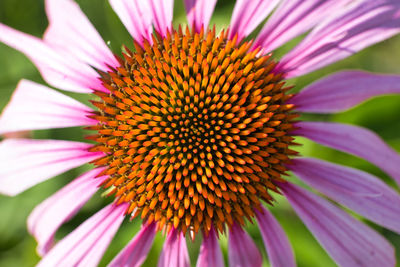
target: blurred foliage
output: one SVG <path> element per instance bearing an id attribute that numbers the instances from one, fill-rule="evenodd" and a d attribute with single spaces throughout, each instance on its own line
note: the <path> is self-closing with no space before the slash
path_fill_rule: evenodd
<path id="1" fill-rule="evenodd" d="M 0 266 L 11 267 L 34 266 L 39 259 L 35 252 L 36 242 L 26 231 L 26 219 L 32 209 L 40 202 L 84 171 L 88 165 L 68 172 L 34 187 L 15 197 L 0 196 Z M 400 152 L 400 95 L 376 98 L 346 112 L 334 115 L 304 115 L 302 119 L 335 121 L 360 125 L 373 130 L 385 139 L 391 146 Z M 311 82 L 335 71 L 346 69 L 361 69 L 374 72 L 393 73 L 400 74 L 400 37 L 396 37 L 365 50 L 338 63 L 299 78 L 287 82 L 296 85 L 295 90 L 299 90 Z M 299 266 L 315 267 L 320 266 L 327 267 L 335 265 L 294 213 L 286 201 L 277 195 L 277 204 L 271 209 L 281 223 L 293 245 Z M 33 35 L 40 37 L 47 26 L 47 21 L 42 0 L 0 0 L 0 22 Z M 81 7 L 114 52 L 119 55 L 121 44 L 126 44 L 132 48 L 131 38 L 106 0 L 77 0 Z M 8 101 L 19 80 L 23 78 L 44 83 L 35 67 L 25 56 L 0 43 L 0 111 Z M 316 157 L 365 170 L 383 178 L 388 183 L 395 185 L 382 171 L 364 160 L 327 148 L 299 138 L 303 146 L 297 148 L 303 155 Z M 136 220 L 132 222 L 125 222 L 113 241 L 100 265 L 105 266 L 124 246 L 134 235 L 141 224 Z M 83 208 L 79 214 L 59 230 L 56 238 L 61 238 L 71 231 L 83 221 L 104 205 L 105 200 L 101 200 L 99 192 Z M 84 131 L 78 128 L 37 131 L 32 135 L 36 138 L 52 139 L 83 140 Z M 219 0 L 211 23 L 216 23 L 218 29 L 228 26 L 233 7 L 233 1 Z M 165 238 L 159 233 L 144 266 L 155 266 Z M 399 235 L 369 223 L 395 245 L 399 257 L 400 241 Z M 175 6 L 174 24 L 187 23 L 181 1 L 177 0 Z M 248 231 L 259 246 L 265 258 L 267 257 L 263 245 L 262 240 L 256 225 L 249 224 Z M 200 246 L 200 239 L 193 243 L 189 242 L 191 260 L 193 266 Z M 277 56 L 282 55 L 297 43 L 298 38 L 276 51 Z M 226 237 L 222 237 L 220 242 L 227 262 L 227 249 Z M 66 93 L 86 103 L 90 96 Z M 291 181 L 297 181 L 292 176 Z"/>

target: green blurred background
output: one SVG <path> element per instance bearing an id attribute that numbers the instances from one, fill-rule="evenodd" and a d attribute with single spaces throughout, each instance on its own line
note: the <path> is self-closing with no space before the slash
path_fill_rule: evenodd
<path id="1" fill-rule="evenodd" d="M 40 202 L 84 171 L 90 167 L 85 166 L 68 172 L 36 186 L 15 197 L 0 196 L 0 267 L 17 267 L 33 266 L 40 260 L 36 253 L 36 242 L 26 231 L 26 219 L 32 209 Z M 334 115 L 303 115 L 303 119 L 334 121 L 360 125 L 373 130 L 385 139 L 391 146 L 400 152 L 400 95 L 375 98 L 349 111 Z M 323 76 L 338 70 L 349 69 L 361 69 L 376 72 L 400 74 L 400 35 L 367 49 L 345 60 L 300 78 L 288 81 L 299 90 L 309 83 Z M 336 266 L 296 216 L 284 199 L 277 196 L 278 203 L 271 209 L 285 229 L 294 248 L 298 265 L 310 267 L 319 266 L 327 267 Z M 0 22 L 33 35 L 40 37 L 47 26 L 43 0 L 0 0 Z M 0 111 L 5 106 L 18 82 L 22 78 L 44 83 L 34 65 L 23 55 L 0 43 Z M 120 54 L 121 43 L 133 48 L 131 39 L 106 0 L 77 0 L 83 10 L 115 53 Z M 394 186 L 393 182 L 379 169 L 363 160 L 337 151 L 320 146 L 303 139 L 298 139 L 304 145 L 296 149 L 306 156 L 314 156 L 338 163 L 358 168 L 375 174 Z M 105 266 L 124 246 L 134 235 L 139 228 L 139 221 L 125 222 L 108 249 L 100 265 Z M 109 201 L 102 199 L 99 192 L 83 208 L 79 214 L 58 231 L 57 238 L 61 238 Z M 62 139 L 83 141 L 84 130 L 78 128 L 60 129 L 37 131 L 32 134 L 34 138 L 49 139 Z M 219 0 L 211 22 L 216 24 L 218 29 L 226 27 L 229 23 L 234 1 Z M 155 266 L 161 249 L 164 237 L 159 233 L 144 266 Z M 366 221 L 395 245 L 398 258 L 400 254 L 400 236 Z M 181 0 L 176 0 L 174 12 L 174 24 L 186 23 L 184 11 Z M 248 224 L 248 231 L 259 246 L 265 260 L 267 257 L 256 225 Z M 200 243 L 198 239 L 194 243 L 188 242 L 192 264 L 194 267 Z M 281 48 L 275 53 L 278 57 L 295 45 L 299 38 Z M 227 264 L 227 240 L 223 237 L 220 242 Z M 90 96 L 67 93 L 86 103 Z M 293 176 L 288 179 L 298 182 Z M 266 260 L 264 266 L 269 266 Z"/>

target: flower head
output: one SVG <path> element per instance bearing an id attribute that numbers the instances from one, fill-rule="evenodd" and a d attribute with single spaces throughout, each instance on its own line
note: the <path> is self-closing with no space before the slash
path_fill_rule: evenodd
<path id="1" fill-rule="evenodd" d="M 128 212 L 138 214 L 148 223 L 157 222 L 158 229 L 175 227 L 185 234 L 189 229 L 195 235 L 201 230 L 207 234 L 211 226 L 224 233 L 225 223 L 232 227 L 234 220 L 244 226 L 244 218 L 254 217 L 254 210 L 261 210 L 261 199 L 269 203 L 272 199 L 268 190 L 278 191 L 273 181 L 283 181 L 280 176 L 287 168 L 283 165 L 289 162 L 289 155 L 295 153 L 287 148 L 294 139 L 287 134 L 293 128 L 292 121 L 297 115 L 289 113 L 294 105 L 286 103 L 289 98 L 281 75 L 272 72 L 274 65 L 269 59 L 269 55 L 257 57 L 259 50 L 249 51 L 251 43 L 245 42 L 236 46 L 237 39 L 228 40 L 225 32 L 215 37 L 215 30 L 192 32 L 187 28 L 185 33 L 180 29 L 167 34 L 166 38 L 154 37 L 152 47 L 145 41 L 143 49 L 137 44 L 135 54 L 129 51 L 124 54 L 124 62 L 115 71 L 104 74 L 104 85 L 111 93 L 95 92 L 102 100 L 91 102 L 100 110 L 90 117 L 100 122 L 91 128 L 99 133 L 89 137 L 98 143 L 89 151 L 103 152 L 107 155 L 95 161 L 95 165 L 108 167 L 101 173 L 109 177 L 104 183 L 105 188 L 112 187 L 110 194 L 114 192 L 118 204 L 125 202 L 130 205 Z"/>
<path id="2" fill-rule="evenodd" d="M 336 123 L 298 121 L 300 112 L 331 113 L 343 111 L 372 96 L 400 92 L 400 76 L 380 75 L 357 71 L 345 71 L 330 75 L 294 94 L 286 81 L 337 61 L 400 32 L 400 2 L 393 0 L 371 1 L 328 0 L 236 1 L 230 26 L 219 33 L 208 26 L 216 1 L 185 0 L 189 26 L 172 27 L 173 0 L 110 0 L 111 5 L 133 38 L 134 50 L 124 46 L 120 56 L 114 56 L 77 5 L 71 0 L 45 0 L 50 25 L 42 40 L 0 24 L 0 40 L 27 55 L 36 65 L 47 83 L 63 90 L 92 94 L 94 110 L 45 86 L 22 80 L 0 119 L 0 134 L 20 131 L 85 125 L 92 143 L 9 138 L 0 143 L 0 155 L 5 156 L 0 162 L 0 191 L 12 196 L 42 181 L 86 163 L 91 163 L 93 167 L 35 208 L 28 221 L 29 230 L 38 241 L 38 252 L 43 258 L 38 266 L 96 266 L 125 217 L 141 219 L 142 229 L 114 259 L 109 266 L 138 266 L 143 263 L 158 230 L 167 234 L 158 266 L 190 266 L 185 237 L 202 236 L 202 244 L 197 262 L 197 266 L 223 266 L 224 262 L 218 243 L 219 236 L 229 233 L 229 263 L 233 266 L 261 266 L 263 260 L 258 248 L 244 229 L 246 221 L 257 221 L 272 266 L 296 266 L 293 252 L 283 230 L 267 207 L 276 203 L 274 193 L 284 195 L 302 220 L 332 258 L 341 266 L 395 266 L 394 248 L 379 234 L 325 199 L 288 181 L 287 174 L 290 170 L 304 182 L 330 199 L 399 234 L 400 195 L 376 177 L 365 172 L 315 159 L 301 157 L 293 148 L 295 136 L 303 136 L 321 144 L 368 159 L 400 183 L 400 156 L 368 129 Z M 113 202 L 95 214 L 62 240 L 55 242 L 54 235 L 59 227 L 77 212 L 100 187 Z M 296 47 L 280 59 L 274 57 L 272 50 L 307 31 L 311 31 Z M 247 38 L 269 14 L 269 18 L 254 41 Z"/>

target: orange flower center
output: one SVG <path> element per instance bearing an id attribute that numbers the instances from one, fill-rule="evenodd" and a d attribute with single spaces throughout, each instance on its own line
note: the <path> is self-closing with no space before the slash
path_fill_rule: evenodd
<path id="1" fill-rule="evenodd" d="M 99 121 L 99 125 L 89 128 L 98 131 L 96 135 L 88 137 L 98 143 L 90 150 L 106 152 L 107 156 L 95 161 L 95 165 L 107 167 L 103 173 L 110 176 L 102 186 L 109 189 L 119 203 L 126 202 L 130 204 L 127 214 L 139 215 L 147 222 L 157 222 L 158 228 L 170 230 L 172 226 L 185 233 L 189 231 L 196 235 L 200 229 L 207 234 L 212 225 L 222 233 L 226 224 L 230 227 L 235 222 L 243 226 L 245 218 L 252 219 L 255 209 L 260 209 L 261 201 L 272 202 L 270 190 L 280 192 L 275 183 L 283 180 L 280 176 L 286 172 L 285 164 L 295 152 L 287 148 L 293 143 L 289 131 L 293 129 L 292 120 L 298 115 L 291 113 L 294 105 L 286 104 L 291 95 L 286 94 L 282 75 L 271 72 L 275 64 L 270 59 L 270 55 L 259 56 L 259 49 L 251 50 L 251 42 L 237 43 L 236 39 L 228 40 L 226 31 L 215 36 L 215 29 L 197 33 L 178 29 L 163 38 L 155 34 L 152 45 L 145 43 L 143 48 L 136 44 L 136 53 L 125 49 L 121 66 L 114 71 L 103 75 L 104 85 L 111 93 L 94 92 L 102 100 L 92 103 L 100 110 L 91 116 Z"/>

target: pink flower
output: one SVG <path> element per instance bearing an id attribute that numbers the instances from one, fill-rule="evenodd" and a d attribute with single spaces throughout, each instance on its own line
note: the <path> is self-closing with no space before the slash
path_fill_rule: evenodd
<path id="1" fill-rule="evenodd" d="M 396 0 L 280 0 L 237 0 L 229 28 L 218 35 L 208 26 L 216 1 L 185 0 L 189 29 L 172 27 L 173 0 L 109 0 L 111 5 L 135 41 L 135 53 L 126 48 L 121 58 L 114 56 L 76 3 L 71 0 L 46 0 L 46 10 L 50 24 L 42 40 L 0 24 L 0 41 L 22 52 L 31 59 L 49 85 L 67 91 L 92 94 L 97 111 L 47 87 L 27 80 L 21 81 L 0 119 L 0 134 L 42 129 L 83 126 L 98 133 L 87 138 L 96 143 L 8 138 L 0 143 L 0 193 L 15 195 L 45 180 L 86 163 L 92 162 L 97 167 L 80 176 L 35 208 L 28 220 L 28 228 L 38 241 L 38 253 L 43 257 L 38 266 L 96 266 L 126 216 L 142 216 L 143 227 L 126 247 L 115 257 L 109 266 L 141 266 L 159 229 L 168 233 L 158 266 L 190 266 L 185 237 L 202 234 L 203 240 L 196 266 L 223 266 L 224 262 L 218 242 L 219 235 L 229 232 L 229 266 L 262 266 L 261 252 L 243 228 L 245 219 L 256 219 L 272 266 L 296 266 L 292 249 L 281 226 L 264 205 L 274 202 L 271 191 L 283 194 L 310 231 L 339 266 L 396 266 L 393 246 L 379 234 L 329 201 L 283 178 L 287 171 L 292 171 L 299 179 L 331 200 L 392 231 L 400 233 L 400 195 L 378 178 L 365 172 L 315 159 L 301 157 L 289 148 L 295 136 L 303 136 L 323 145 L 361 157 L 376 165 L 400 184 L 400 156 L 375 134 L 364 128 L 339 123 L 295 121 L 298 113 L 334 113 L 344 111 L 373 96 L 400 93 L 400 76 L 374 74 L 361 71 L 344 71 L 322 78 L 293 95 L 284 84 L 286 79 L 306 74 L 342 59 L 400 32 L 400 2 Z M 53 237 L 60 226 L 74 216 L 100 187 L 107 188 L 108 195 L 114 195 L 115 201 L 98 212 L 57 243 Z M 276 62 L 270 52 L 305 32 L 307 36 L 292 50 Z M 245 40 L 269 15 L 268 20 L 254 41 Z"/>

